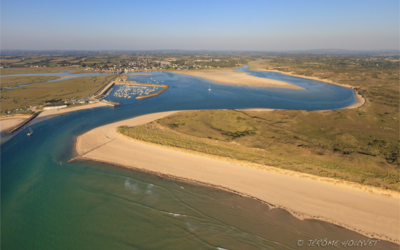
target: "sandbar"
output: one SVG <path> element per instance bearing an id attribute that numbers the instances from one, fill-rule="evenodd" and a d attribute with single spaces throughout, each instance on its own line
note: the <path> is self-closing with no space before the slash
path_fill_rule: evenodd
<path id="1" fill-rule="evenodd" d="M 367 236 L 399 243 L 400 204 L 398 198 L 388 197 L 358 190 L 340 185 L 300 177 L 304 174 L 299 173 L 291 175 L 254 167 L 248 167 L 235 163 L 155 145 L 134 140 L 117 133 L 116 128 L 123 125 L 130 126 L 141 125 L 172 114 L 178 111 L 171 111 L 145 115 L 105 125 L 91 130 L 77 138 L 76 149 L 79 158 L 112 164 L 186 181 L 223 189 L 245 196 L 251 197 L 269 204 L 272 208 L 277 207 L 285 209 L 301 219 L 316 219 L 326 221 L 355 231 Z"/>
<path id="2" fill-rule="evenodd" d="M 303 89 L 303 88 L 294 84 L 289 83 L 282 81 L 271 79 L 253 76 L 249 75 L 249 73 L 245 72 L 240 72 L 229 69 L 230 70 L 222 69 L 218 70 L 214 70 L 210 69 L 211 70 L 187 70 L 176 72 L 175 70 L 173 73 L 188 75 L 192 76 L 206 79 L 213 82 L 225 84 L 229 84 L 241 86 L 245 85 L 255 87 L 271 87 L 282 88 L 299 89 Z"/>

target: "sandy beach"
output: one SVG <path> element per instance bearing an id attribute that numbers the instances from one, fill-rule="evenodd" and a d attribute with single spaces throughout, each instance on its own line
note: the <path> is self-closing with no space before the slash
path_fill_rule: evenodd
<path id="1" fill-rule="evenodd" d="M 276 172 L 251 166 L 247 167 L 233 162 L 225 161 L 159 146 L 134 140 L 117 133 L 116 128 L 123 125 L 132 126 L 141 125 L 177 112 L 172 111 L 145 115 L 95 128 L 77 138 L 76 149 L 78 154 L 84 159 L 108 163 L 161 175 L 182 180 L 223 189 L 242 195 L 252 197 L 276 207 L 284 208 L 296 216 L 303 219 L 318 219 L 333 223 L 361 233 L 368 236 L 399 243 L 399 199 L 379 195 L 332 183 L 303 178 L 303 174 L 286 172 Z"/>
<path id="2" fill-rule="evenodd" d="M 249 75 L 249 73 L 243 72 L 239 72 L 229 69 L 230 70 L 222 69 L 219 70 L 194 70 L 174 71 L 173 73 L 188 75 L 203 78 L 213 82 L 225 84 L 230 84 L 242 86 L 245 85 L 255 87 L 273 87 L 282 88 L 299 89 L 303 89 L 296 85 L 282 81 L 264 78 Z"/>
<path id="3" fill-rule="evenodd" d="M 3 131 L 15 126 L 22 122 L 26 119 L 30 117 L 30 115 L 15 115 L 17 116 L 1 117 L 0 120 L 0 132 L 2 133 Z"/>
<path id="4" fill-rule="evenodd" d="M 51 118 L 58 115 L 62 115 L 62 114 L 76 111 L 93 108 L 109 106 L 104 103 L 100 102 L 97 103 L 89 104 L 87 104 L 78 106 L 67 108 L 58 109 L 50 110 L 46 110 L 39 114 L 34 120 L 29 123 L 29 125 L 32 125 Z"/>

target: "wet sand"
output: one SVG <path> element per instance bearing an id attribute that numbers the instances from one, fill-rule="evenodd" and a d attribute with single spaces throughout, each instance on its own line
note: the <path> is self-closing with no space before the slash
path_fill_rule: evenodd
<path id="1" fill-rule="evenodd" d="M 166 147 L 134 140 L 117 133 L 116 128 L 123 125 L 132 126 L 141 125 L 177 112 L 172 111 L 145 115 L 95 128 L 77 138 L 76 149 L 78 154 L 84 159 L 108 163 L 161 175 L 190 182 L 196 183 L 226 190 L 245 196 L 254 198 L 274 206 L 285 209 L 297 217 L 304 219 L 317 219 L 329 222 L 355 231 L 367 236 L 399 243 L 399 210 L 399 202 L 398 198 L 387 197 L 383 195 L 373 194 L 371 190 L 362 191 L 345 185 L 346 183 L 339 181 L 344 185 L 339 185 L 332 180 L 324 182 L 315 177 L 315 180 L 304 178 L 305 174 L 289 171 L 273 171 L 273 167 L 259 168 L 254 165 L 245 166 L 233 161 L 223 160 L 205 155 L 194 154 Z"/>
<path id="2" fill-rule="evenodd" d="M 282 81 L 271 79 L 258 77 L 249 75 L 249 73 L 243 72 L 238 72 L 230 69 L 228 70 L 224 69 L 216 70 L 209 69 L 211 70 L 193 70 L 173 71 L 173 73 L 193 76 L 206 79 L 213 82 L 225 84 L 229 84 L 242 86 L 245 85 L 255 87 L 273 87 L 282 88 L 299 89 L 303 89 L 296 85 Z"/>

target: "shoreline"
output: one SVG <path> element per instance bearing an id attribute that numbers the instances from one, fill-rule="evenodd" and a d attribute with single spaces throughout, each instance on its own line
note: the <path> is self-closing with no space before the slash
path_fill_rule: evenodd
<path id="1" fill-rule="evenodd" d="M 334 220 L 321 216 L 316 216 L 303 213 L 294 210 L 290 208 L 275 204 L 270 203 L 264 200 L 248 194 L 240 192 L 236 190 L 219 185 L 214 184 L 193 179 L 181 177 L 160 172 L 153 171 L 141 168 L 105 161 L 90 158 L 82 157 L 79 160 L 102 163 L 105 164 L 128 169 L 139 172 L 157 176 L 174 181 L 210 188 L 216 189 L 222 191 L 228 192 L 239 196 L 252 199 L 269 206 L 269 212 L 273 209 L 280 209 L 284 210 L 288 212 L 294 217 L 301 220 L 316 220 L 326 222 L 337 226 L 360 234 L 366 237 L 373 239 L 383 240 L 400 245 L 400 241 L 381 234 L 366 232 L 362 230 Z"/>
<path id="2" fill-rule="evenodd" d="M 102 102 L 98 102 L 98 103 L 85 104 L 83 105 L 71 107 L 64 108 L 60 109 L 46 110 L 42 111 L 42 112 L 34 121 L 33 119 L 32 123 L 35 122 L 36 119 L 49 117 L 49 116 L 54 117 L 52 116 L 62 115 L 62 114 L 76 111 L 94 108 L 101 107 L 107 107 L 108 105 Z"/>
<path id="3" fill-rule="evenodd" d="M 102 126 L 91 130 L 77 138 L 75 148 L 79 158 L 130 168 L 189 182 L 217 188 L 261 201 L 275 208 L 285 209 L 298 218 L 303 219 L 316 219 L 328 222 L 355 231 L 368 237 L 373 237 L 399 244 L 398 231 L 398 196 L 394 198 L 376 194 L 370 194 L 371 190 L 356 189 L 341 185 L 343 181 L 336 183 L 321 182 L 316 175 L 309 178 L 305 174 L 297 173 L 293 176 L 294 171 L 275 172 L 270 169 L 258 169 L 254 167 L 245 166 L 208 157 L 172 149 L 170 147 L 157 145 L 128 138 L 116 132 L 116 128 L 123 125 L 135 126 L 147 123 L 179 111 L 172 111 L 145 115 Z M 374 224 L 366 218 L 374 218 Z M 165 166 L 159 166 L 158 162 L 163 162 Z M 271 190 L 266 193 L 262 190 Z M 224 175 L 224 178 L 217 178 Z"/>
<path id="4" fill-rule="evenodd" d="M 0 134 L 2 134 L 7 130 L 19 124 L 30 117 L 32 116 L 30 115 L 7 115 L 9 116 L 0 117 Z"/>
<path id="5" fill-rule="evenodd" d="M 256 70 L 262 71 L 275 72 L 290 76 L 302 78 L 304 78 L 321 82 L 335 85 L 351 89 L 353 90 L 355 97 L 355 98 L 357 102 L 349 106 L 340 109 L 354 109 L 359 108 L 365 105 L 366 103 L 366 98 L 362 96 L 356 88 L 350 85 L 346 84 L 341 84 L 331 81 L 332 80 L 321 79 L 317 77 L 312 77 L 300 75 L 289 72 L 285 72 L 277 70 L 258 69 Z"/>

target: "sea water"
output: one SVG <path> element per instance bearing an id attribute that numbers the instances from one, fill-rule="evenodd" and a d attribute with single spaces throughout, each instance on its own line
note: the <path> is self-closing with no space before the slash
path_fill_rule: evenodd
<path id="1" fill-rule="evenodd" d="M 298 242 L 319 239 L 335 240 L 342 242 L 349 240 L 367 240 L 364 236 L 334 225 L 316 220 L 299 220 L 286 211 L 272 208 L 258 201 L 215 189 L 172 180 L 115 166 L 86 161 L 66 162 L 76 155 L 74 144 L 77 136 L 101 125 L 144 114 L 170 110 L 237 108 L 271 108 L 321 110 L 342 108 L 355 102 L 353 91 L 342 87 L 305 79 L 265 72 L 249 72 L 260 77 L 268 77 L 293 83 L 305 89 L 254 88 L 213 83 L 203 79 L 170 73 L 152 73 L 148 75 L 129 75 L 131 80 L 145 83 L 152 78 L 171 87 L 158 96 L 141 100 L 120 98 L 121 106 L 90 109 L 64 114 L 31 126 L 35 134 L 29 138 L 23 130 L 1 146 L 1 228 L 3 249 L 178 249 L 299 249 Z M 397 245 L 380 240 L 374 249 L 398 249 Z M 113 100 L 112 93 L 106 98 Z M 339 243 L 339 248 L 345 248 Z M 212 90 L 208 91 L 209 84 Z"/>

